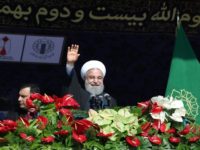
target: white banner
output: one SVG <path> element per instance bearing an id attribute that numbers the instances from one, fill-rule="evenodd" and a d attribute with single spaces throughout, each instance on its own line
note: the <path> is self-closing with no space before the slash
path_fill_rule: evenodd
<path id="1" fill-rule="evenodd" d="M 23 50 L 22 62 L 26 62 L 41 63 L 59 63 L 60 61 L 61 54 L 64 40 L 64 37 L 60 37 L 42 36 L 33 36 L 27 35 L 26 37 L 24 51 Z"/>
<path id="2" fill-rule="evenodd" d="M 16 62 L 20 62 L 22 52 L 23 48 L 24 41 L 25 35 L 9 34 L 2 34 L 1 32 L 0 37 L 0 61 L 7 61 Z"/>

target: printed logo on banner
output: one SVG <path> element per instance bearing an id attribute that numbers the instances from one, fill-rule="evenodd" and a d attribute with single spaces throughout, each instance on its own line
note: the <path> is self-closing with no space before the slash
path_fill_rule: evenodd
<path id="1" fill-rule="evenodd" d="M 20 61 L 21 56 L 23 47 L 24 39 L 25 36 L 23 35 L 7 34 L 1 34 L 0 32 L 0 61 Z"/>
<path id="2" fill-rule="evenodd" d="M 64 37 L 59 37 L 45 36 L 41 36 L 29 35 L 26 37 L 24 51 L 23 53 L 22 62 L 26 62 L 41 63 L 59 63 L 62 50 L 63 43 L 64 41 Z"/>
<path id="3" fill-rule="evenodd" d="M 39 39 L 35 41 L 34 41 L 32 46 L 33 50 L 36 53 L 32 53 L 33 56 L 41 59 L 48 59 L 46 58 L 50 57 L 54 56 L 54 53 L 53 52 L 55 48 L 54 43 L 52 40 L 46 39 Z"/>
<path id="4" fill-rule="evenodd" d="M 1 38 L 0 41 L 0 56 L 4 56 L 7 55 L 10 51 L 10 43 L 11 43 L 9 38 L 6 36 L 5 36 Z"/>

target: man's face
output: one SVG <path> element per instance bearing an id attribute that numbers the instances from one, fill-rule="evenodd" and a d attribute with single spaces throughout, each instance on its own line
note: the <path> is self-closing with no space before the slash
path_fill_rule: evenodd
<path id="1" fill-rule="evenodd" d="M 20 108 L 24 109 L 28 108 L 26 106 L 26 99 L 30 97 L 31 92 L 30 91 L 30 87 L 26 87 L 21 89 L 20 88 L 19 95 L 18 99 Z"/>
<path id="2" fill-rule="evenodd" d="M 98 69 L 89 69 L 91 70 L 87 71 L 85 79 L 85 87 L 88 92 L 94 95 L 97 95 L 102 93 L 104 89 L 103 79 L 104 79 L 102 71 Z"/>

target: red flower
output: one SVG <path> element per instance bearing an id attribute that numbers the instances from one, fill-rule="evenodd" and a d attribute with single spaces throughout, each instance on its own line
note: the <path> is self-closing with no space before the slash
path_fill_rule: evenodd
<path id="1" fill-rule="evenodd" d="M 69 131 L 65 130 L 59 130 L 61 131 L 54 132 L 54 134 L 59 135 L 65 136 L 69 134 Z"/>
<path id="2" fill-rule="evenodd" d="M 179 143 L 181 141 L 179 137 L 172 137 L 172 135 L 169 139 L 170 142 L 173 143 Z"/>
<path id="3" fill-rule="evenodd" d="M 188 123 L 183 130 L 179 132 L 179 134 L 184 135 L 188 134 L 190 131 L 190 125 Z"/>
<path id="4" fill-rule="evenodd" d="M 166 124 L 164 123 L 163 122 L 160 126 L 160 131 L 162 132 L 166 132 Z"/>
<path id="5" fill-rule="evenodd" d="M 151 112 L 154 113 L 159 113 L 164 109 L 156 104 L 158 103 L 154 103 L 152 106 L 152 108 Z"/>
<path id="6" fill-rule="evenodd" d="M 162 125 L 160 120 L 154 120 L 152 127 L 157 130 L 161 130 L 159 131 L 164 132 L 166 131 L 166 124 L 164 123 L 162 123 Z"/>
<path id="7" fill-rule="evenodd" d="M 72 98 L 72 95 L 66 95 L 61 98 L 58 98 L 57 96 L 56 101 L 56 105 L 57 109 L 63 107 L 68 107 L 76 109 L 80 107 L 80 105 L 78 104 L 74 98 Z"/>
<path id="8" fill-rule="evenodd" d="M 6 126 L 8 126 L 10 130 L 15 130 L 17 126 L 17 123 L 15 121 L 11 120 L 3 120 L 3 122 L 2 123 Z"/>
<path id="9" fill-rule="evenodd" d="M 148 133 L 151 128 L 151 123 L 149 122 L 147 122 L 141 126 L 142 132 L 141 131 L 141 136 L 146 137 L 148 137 Z"/>
<path id="10" fill-rule="evenodd" d="M 151 137 L 149 137 L 149 141 L 154 144 L 160 145 L 162 142 L 161 138 L 155 135 Z"/>
<path id="11" fill-rule="evenodd" d="M 141 144 L 139 139 L 135 137 L 129 136 L 128 136 L 125 138 L 127 142 L 128 143 L 132 146 L 135 147 L 141 146 L 139 145 Z"/>
<path id="12" fill-rule="evenodd" d="M 172 133 L 172 134 L 176 132 L 176 129 L 175 128 L 171 128 L 166 131 L 168 133 Z"/>
<path id="13" fill-rule="evenodd" d="M 30 96 L 31 99 L 34 100 L 36 99 L 41 100 L 43 96 L 39 93 L 32 93 Z"/>
<path id="14" fill-rule="evenodd" d="M 31 142 L 35 140 L 36 139 L 32 136 L 26 136 L 28 135 L 24 133 L 20 133 L 20 137 L 25 140 L 29 142 Z"/>
<path id="15" fill-rule="evenodd" d="M 52 136 L 47 136 L 49 137 L 45 137 L 41 138 L 41 141 L 45 143 L 50 143 L 54 142 L 54 139 L 56 139 Z"/>
<path id="16" fill-rule="evenodd" d="M 149 122 L 147 122 L 141 126 L 142 131 L 150 130 L 148 129 L 151 127 L 151 123 Z"/>
<path id="17" fill-rule="evenodd" d="M 27 136 L 26 140 L 29 142 L 31 142 L 35 140 L 36 139 L 32 136 Z"/>
<path id="18" fill-rule="evenodd" d="M 142 109 L 142 113 L 143 113 L 147 110 L 150 105 L 150 101 L 146 101 L 144 102 L 139 102 L 137 103 L 137 107 L 141 108 Z"/>
<path id="19" fill-rule="evenodd" d="M 66 95 L 63 97 L 63 101 L 62 105 L 65 106 L 71 107 L 75 109 L 80 107 L 80 106 L 74 98 L 73 99 L 71 95 Z"/>
<path id="20" fill-rule="evenodd" d="M 149 133 L 147 132 L 142 131 L 140 135 L 144 137 L 148 137 Z"/>
<path id="21" fill-rule="evenodd" d="M 57 123 L 57 128 L 60 128 L 58 129 L 62 128 L 63 123 L 62 122 L 60 119 Z"/>
<path id="22" fill-rule="evenodd" d="M 38 128 L 42 130 L 46 128 L 46 126 L 48 123 L 48 119 L 46 117 L 42 116 L 38 116 L 37 119 Z"/>
<path id="23" fill-rule="evenodd" d="M 42 103 L 47 104 L 55 102 L 54 101 L 54 99 L 50 96 L 49 96 L 46 94 L 44 94 L 44 97 L 43 95 L 41 99 Z"/>
<path id="24" fill-rule="evenodd" d="M 161 129 L 160 128 L 161 121 L 159 120 L 154 120 L 154 121 L 152 125 L 153 128 L 157 130 Z"/>
<path id="25" fill-rule="evenodd" d="M 72 112 L 71 113 L 70 109 L 62 108 L 58 110 L 60 111 L 59 112 L 63 115 L 66 116 L 68 122 L 70 123 L 74 120 Z"/>
<path id="26" fill-rule="evenodd" d="M 36 108 L 36 106 L 33 102 L 33 101 L 30 97 L 26 99 L 26 104 L 27 108 Z"/>
<path id="27" fill-rule="evenodd" d="M 15 121 L 7 119 L 8 120 L 3 120 L 3 124 L 8 126 L 11 127 L 16 127 L 17 125 L 17 123 Z"/>
<path id="28" fill-rule="evenodd" d="M 78 134 L 74 129 L 72 132 L 72 136 L 74 140 L 75 139 L 77 142 L 82 143 L 86 141 L 87 139 L 86 135 L 82 134 Z"/>
<path id="29" fill-rule="evenodd" d="M 59 111 L 62 115 L 73 116 L 73 115 L 70 110 L 71 109 L 62 108 L 60 109 L 59 110 Z"/>
<path id="30" fill-rule="evenodd" d="M 20 137 L 24 139 L 27 137 L 27 134 L 24 133 L 20 133 Z"/>
<path id="31" fill-rule="evenodd" d="M 77 132 L 81 134 L 85 132 L 88 128 L 92 126 L 94 124 L 90 121 L 85 119 L 80 119 L 82 120 L 76 120 L 72 126 L 73 126 L 76 131 Z"/>
<path id="32" fill-rule="evenodd" d="M 29 121 L 25 118 L 19 117 L 18 122 L 23 122 L 21 123 L 27 127 L 30 125 Z"/>
<path id="33" fill-rule="evenodd" d="M 61 108 L 62 108 L 62 98 L 60 98 L 54 95 L 53 97 L 55 100 L 55 105 L 57 110 Z"/>
<path id="34" fill-rule="evenodd" d="M 192 142 L 197 142 L 200 138 L 199 136 L 194 136 L 190 138 L 189 137 L 189 142 L 194 143 Z"/>
<path id="35" fill-rule="evenodd" d="M 97 135 L 97 136 L 102 137 L 107 137 L 105 138 L 112 136 L 114 134 L 112 133 L 108 133 L 106 134 L 102 132 L 99 132 Z"/>
<path id="36" fill-rule="evenodd" d="M 10 131 L 10 128 L 7 126 L 0 126 L 0 133 L 6 133 Z"/>

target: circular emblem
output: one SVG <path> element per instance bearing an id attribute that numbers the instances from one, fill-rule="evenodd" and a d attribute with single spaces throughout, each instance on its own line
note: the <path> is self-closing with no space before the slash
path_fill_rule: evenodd
<path id="1" fill-rule="evenodd" d="M 32 46 L 34 52 L 38 53 L 36 54 L 42 54 L 40 55 L 47 54 L 53 51 L 54 47 L 54 42 L 50 40 L 46 39 L 39 39 L 35 41 Z"/>

